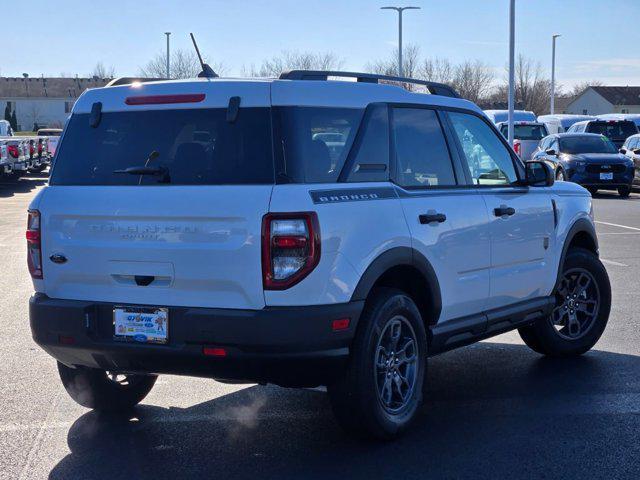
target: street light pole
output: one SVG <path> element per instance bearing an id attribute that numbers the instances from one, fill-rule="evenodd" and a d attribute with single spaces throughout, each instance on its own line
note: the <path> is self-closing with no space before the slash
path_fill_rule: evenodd
<path id="1" fill-rule="evenodd" d="M 555 114 L 555 70 L 556 48 L 556 39 L 562 35 L 558 34 L 553 34 L 552 37 L 552 57 L 551 80 L 551 89 L 550 110 L 550 114 Z"/>
<path id="2" fill-rule="evenodd" d="M 515 85 L 515 74 L 514 70 L 515 58 L 515 0 L 510 0 L 509 17 L 509 78 L 508 101 L 508 141 L 510 146 L 513 146 L 514 138 L 514 107 Z"/>
<path id="3" fill-rule="evenodd" d="M 381 7 L 381 9 L 385 10 L 393 10 L 398 12 L 398 76 L 403 77 L 403 64 L 402 53 L 403 49 L 402 44 L 402 33 L 403 29 L 402 22 L 402 15 L 404 10 L 417 10 L 421 7 L 410 6 L 404 7 L 400 7 L 389 6 L 385 7 Z"/>
<path id="4" fill-rule="evenodd" d="M 166 78 L 169 79 L 170 77 L 170 38 L 171 32 L 165 32 L 166 38 Z"/>

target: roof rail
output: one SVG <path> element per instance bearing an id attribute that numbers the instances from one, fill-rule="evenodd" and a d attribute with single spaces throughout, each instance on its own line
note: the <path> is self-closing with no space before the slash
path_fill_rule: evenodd
<path id="1" fill-rule="evenodd" d="M 119 77 L 113 79 L 104 86 L 109 87 L 117 86 L 126 85 L 134 83 L 143 83 L 155 81 L 159 81 L 168 80 L 165 78 L 155 78 L 133 77 Z"/>
<path id="2" fill-rule="evenodd" d="M 357 82 L 370 83 L 391 82 L 406 83 L 425 86 L 430 94 L 456 98 L 460 98 L 459 94 L 451 86 L 441 83 L 403 77 L 377 74 L 339 71 L 292 70 L 283 72 L 278 78 L 292 80 L 315 80 L 326 81 L 330 77 L 337 77 L 356 78 Z"/>

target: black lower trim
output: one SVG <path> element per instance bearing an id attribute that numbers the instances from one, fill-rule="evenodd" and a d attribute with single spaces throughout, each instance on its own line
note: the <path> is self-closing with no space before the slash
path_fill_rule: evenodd
<path id="1" fill-rule="evenodd" d="M 30 323 L 34 340 L 51 355 L 68 366 L 84 366 L 108 370 L 147 373 L 168 373 L 198 376 L 227 380 L 280 384 L 288 386 L 311 386 L 329 383 L 344 367 L 364 303 L 360 301 L 339 304 L 297 307 L 273 307 L 260 310 L 244 310 L 174 307 L 169 307 L 169 343 L 165 345 L 151 345 L 113 341 L 113 304 L 84 301 L 52 299 L 40 293 L 30 299 Z M 227 353 L 225 358 L 208 357 L 203 354 L 203 346 L 224 347 Z M 349 328 L 336 332 L 332 331 L 332 320 L 350 317 Z"/>
<path id="2" fill-rule="evenodd" d="M 544 317 L 550 314 L 556 300 L 552 297 L 542 297 L 518 303 L 480 314 L 444 322 L 433 326 L 431 330 L 432 337 L 430 349 L 430 354 L 433 355 L 441 353 L 510 331 Z"/>

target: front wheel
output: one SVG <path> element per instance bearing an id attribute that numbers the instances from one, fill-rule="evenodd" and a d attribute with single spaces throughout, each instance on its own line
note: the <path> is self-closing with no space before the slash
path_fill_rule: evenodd
<path id="1" fill-rule="evenodd" d="M 627 186 L 623 186 L 625 187 L 620 187 L 618 188 L 618 192 L 620 197 L 625 198 L 629 197 L 631 192 L 631 187 Z"/>
<path id="2" fill-rule="evenodd" d="M 357 435 L 382 439 L 391 439 L 407 428 L 415 417 L 422 399 L 422 390 L 427 362 L 427 345 L 425 329 L 420 313 L 412 299 L 400 290 L 385 288 L 373 292 L 362 315 L 352 350 L 349 366 L 339 381 L 327 387 L 332 407 L 340 425 L 348 431 Z"/>
<path id="3" fill-rule="evenodd" d="M 123 374 L 85 367 L 70 368 L 58 361 L 58 369 L 61 380 L 68 394 L 79 404 L 85 407 L 97 410 L 114 412 L 129 410 L 145 398 L 155 384 L 157 377 L 153 375 Z"/>
<path id="4" fill-rule="evenodd" d="M 595 253 L 581 248 L 575 248 L 568 251 L 555 295 L 556 304 L 550 316 L 533 324 L 519 329 L 520 336 L 528 346 L 537 352 L 545 355 L 565 357 L 583 354 L 592 348 L 602 335 L 608 321 L 611 305 L 611 288 L 607 272 Z"/>

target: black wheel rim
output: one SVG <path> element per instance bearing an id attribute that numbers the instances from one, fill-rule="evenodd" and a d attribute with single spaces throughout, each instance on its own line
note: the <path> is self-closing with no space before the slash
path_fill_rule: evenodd
<path id="1" fill-rule="evenodd" d="M 556 306 L 553 311 L 550 320 L 558 335 L 567 340 L 577 340 L 587 334 L 595 322 L 599 312 L 600 304 L 600 292 L 594 276 L 584 268 L 574 268 L 563 273 L 556 296 Z"/>
<path id="2" fill-rule="evenodd" d="M 418 351 L 416 335 L 410 323 L 404 316 L 398 315 L 388 321 L 379 337 L 376 347 L 374 370 L 378 399 L 385 410 L 391 414 L 397 414 L 406 408 L 411 402 L 418 375 Z"/>

